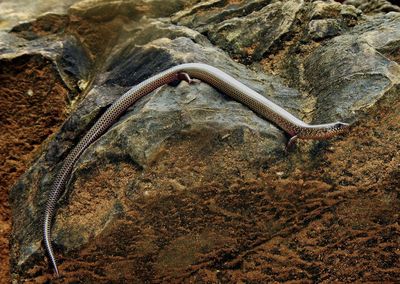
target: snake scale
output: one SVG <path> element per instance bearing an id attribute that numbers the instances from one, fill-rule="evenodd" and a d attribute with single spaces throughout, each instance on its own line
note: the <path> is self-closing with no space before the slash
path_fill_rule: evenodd
<path id="1" fill-rule="evenodd" d="M 217 68 L 201 63 L 189 63 L 178 65 L 153 76 L 133 87 L 113 103 L 90 129 L 68 155 L 65 160 L 53 183 L 45 209 L 43 227 L 44 241 L 45 247 L 54 270 L 55 274 L 59 277 L 59 272 L 51 243 L 51 223 L 54 216 L 56 204 L 70 175 L 75 163 L 88 146 L 106 132 L 118 119 L 123 113 L 139 99 L 165 84 L 169 84 L 175 81 L 184 80 L 191 84 L 193 78 L 198 79 L 209 84 L 224 93 L 247 106 L 252 110 L 264 118 L 274 123 L 290 135 L 291 138 L 288 145 L 292 144 L 297 138 L 306 139 L 326 139 L 335 135 L 345 132 L 349 126 L 347 123 L 339 122 L 315 125 L 310 125 L 300 120 L 284 109 Z"/>

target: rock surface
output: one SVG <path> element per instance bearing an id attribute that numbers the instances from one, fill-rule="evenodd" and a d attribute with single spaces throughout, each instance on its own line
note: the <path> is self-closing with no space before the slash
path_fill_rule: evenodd
<path id="1" fill-rule="evenodd" d="M 400 12 L 400 7 L 397 5 L 391 3 L 391 1 L 383 0 L 368 1 L 362 0 L 346 0 L 345 3 L 348 4 L 352 5 L 363 11 L 364 13 L 369 14 L 381 13 L 396 12 Z"/>
<path id="2" fill-rule="evenodd" d="M 13 223 L 11 242 L 11 279 L 16 282 L 45 282 L 53 279 L 42 245 L 41 219 L 51 184 L 66 155 L 110 104 L 130 87 L 167 68 L 184 62 L 203 62 L 218 67 L 309 123 L 321 123 L 341 120 L 353 123 L 352 131 L 347 135 L 322 142 L 302 141 L 289 154 L 284 151 L 288 137 L 277 127 L 203 82 L 161 87 L 129 109 L 110 130 L 87 149 L 77 162 L 59 204 L 53 228 L 53 241 L 62 277 L 53 282 L 214 283 L 256 283 L 293 281 L 314 282 L 395 281 L 400 278 L 400 228 L 399 224 L 400 106 L 400 12 L 366 12 L 361 4 L 347 5 L 331 1 L 230 1 L 222 0 L 200 1 L 66 1 L 64 10 L 39 16 L 0 33 L 1 79 L 10 81 L 10 75 L 23 69 L 23 74 L 35 69 L 57 82 L 58 90 L 42 94 L 49 97 L 46 106 L 61 103 L 50 99 L 61 96 L 65 101 L 58 113 L 50 114 L 39 112 L 39 116 L 64 117 L 67 110 L 71 112 L 56 134 L 51 135 L 60 119 L 51 124 L 35 145 L 46 139 L 39 150 L 28 149 L 30 166 L 9 192 Z M 36 93 L 38 87 L 33 84 L 15 89 Z M 1 124 L 9 132 L 22 126 Z M 21 115 L 31 115 L 30 108 L 21 109 Z M 19 83 L 9 81 L 8 90 Z M 26 100 L 23 105 L 33 104 L 34 100 Z M 12 158 L 3 153 L 7 162 Z"/>

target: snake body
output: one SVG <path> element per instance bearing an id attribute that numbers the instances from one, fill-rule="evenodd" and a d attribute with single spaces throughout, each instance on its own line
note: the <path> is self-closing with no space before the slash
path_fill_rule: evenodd
<path id="1" fill-rule="evenodd" d="M 216 68 L 206 64 L 200 63 L 189 63 L 176 66 L 162 72 L 152 77 L 133 87 L 113 103 L 84 136 L 68 155 L 54 181 L 51 190 L 45 209 L 44 220 L 44 244 L 55 273 L 58 277 L 59 273 L 51 242 L 51 223 L 54 215 L 56 204 L 70 175 L 75 163 L 87 147 L 107 131 L 128 108 L 134 104 L 137 100 L 162 86 L 173 82 L 177 80 L 185 80 L 191 83 L 191 78 L 195 78 L 207 83 L 236 100 L 244 104 L 264 118 L 273 122 L 294 138 L 311 139 L 325 139 L 343 132 L 348 128 L 348 124 L 340 122 L 316 125 L 310 125 L 300 120 L 287 111 L 246 86 L 229 75 Z"/>

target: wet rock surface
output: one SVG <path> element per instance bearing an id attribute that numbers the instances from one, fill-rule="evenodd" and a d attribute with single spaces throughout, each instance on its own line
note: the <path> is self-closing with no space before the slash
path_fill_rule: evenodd
<path id="1" fill-rule="evenodd" d="M 189 62 L 203 62 L 221 69 L 309 123 L 325 123 L 339 120 L 354 123 L 349 134 L 326 141 L 300 141 L 295 149 L 285 153 L 286 135 L 280 128 L 205 83 L 166 85 L 143 98 L 127 111 L 110 130 L 88 148 L 77 162 L 59 204 L 53 228 L 53 241 L 62 276 L 53 282 L 93 282 L 180 283 L 184 282 L 219 283 L 291 281 L 314 282 L 395 281 L 400 278 L 399 248 L 400 244 L 399 210 L 400 120 L 399 108 L 400 52 L 400 13 L 368 12 L 360 5 L 345 5 L 331 1 L 117 1 L 90 1 L 66 2 L 64 11 L 38 16 L 33 21 L 13 25 L 0 33 L 0 52 L 2 88 L 28 94 L 37 92 L 43 83 L 22 84 L 33 70 L 54 81 L 53 88 L 43 94 L 47 108 L 55 107 L 51 113 L 38 112 L 41 123 L 21 121 L 17 124 L 2 123 L 2 129 L 18 129 L 28 136 L 25 146 L 35 144 L 22 151 L 18 137 L 9 148 L 26 156 L 2 154 L 7 162 L 1 167 L 9 181 L 1 188 L 4 193 L 21 176 L 10 191 L 10 202 L 13 221 L 11 240 L 11 279 L 16 282 L 46 282 L 53 278 L 42 245 L 42 216 L 50 187 L 67 154 L 112 102 L 132 86 L 174 65 Z M 36 103 L 27 95 L 17 115 L 35 118 L 29 106 Z M 2 227 L 9 231 L 8 208 L 2 207 Z M 32 123 L 38 138 L 21 126 Z M 10 95 L 1 98 L 9 104 L 14 104 Z M 15 174 L 8 174 L 12 166 L 17 170 Z M 3 135 L 1 141 L 14 140 Z M 21 164 L 9 164 L 13 158 Z M 19 121 L 14 117 L 4 121 Z M 45 131 L 36 126 L 45 125 Z"/>

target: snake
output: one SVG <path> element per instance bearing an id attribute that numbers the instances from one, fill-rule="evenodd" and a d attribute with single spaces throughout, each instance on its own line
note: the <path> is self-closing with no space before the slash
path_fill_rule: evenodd
<path id="1" fill-rule="evenodd" d="M 349 127 L 348 123 L 340 122 L 312 125 L 306 123 L 296 117 L 286 110 L 221 70 L 217 68 L 204 63 L 185 63 L 170 68 L 153 76 L 134 86 L 116 100 L 100 117 L 71 151 L 64 160 L 61 168 L 54 179 L 45 208 L 43 224 L 43 238 L 46 251 L 56 276 L 60 276 L 51 241 L 51 227 L 55 212 L 56 205 L 64 189 L 66 183 L 76 162 L 85 150 L 96 140 L 108 130 L 129 107 L 133 105 L 136 101 L 164 85 L 182 81 L 193 83 L 196 79 L 209 84 L 221 92 L 228 95 L 235 100 L 243 104 L 262 117 L 274 123 L 291 137 L 287 145 L 288 146 L 292 145 L 298 138 L 303 139 L 312 139 L 323 140 L 345 132 Z"/>

